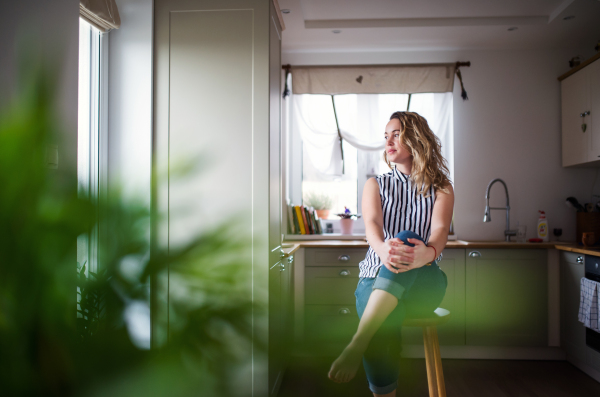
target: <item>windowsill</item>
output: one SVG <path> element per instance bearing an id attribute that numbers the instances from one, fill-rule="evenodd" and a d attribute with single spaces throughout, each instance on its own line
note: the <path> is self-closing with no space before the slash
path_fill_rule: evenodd
<path id="1" fill-rule="evenodd" d="M 323 231 L 327 230 L 327 224 L 330 223 L 333 228 L 333 233 L 324 233 L 324 235 L 334 234 L 341 235 L 341 230 L 340 219 L 338 218 L 336 219 L 320 219 L 321 224 Z M 363 218 L 359 218 L 354 220 L 353 231 L 353 235 L 362 236 L 364 237 L 365 233 L 365 227 Z"/>
<path id="2" fill-rule="evenodd" d="M 284 241 L 288 241 L 321 240 L 347 240 L 366 241 L 366 237 L 365 234 L 358 234 L 346 235 L 338 233 L 325 233 L 323 234 L 310 234 L 304 235 L 288 234 L 284 235 Z"/>

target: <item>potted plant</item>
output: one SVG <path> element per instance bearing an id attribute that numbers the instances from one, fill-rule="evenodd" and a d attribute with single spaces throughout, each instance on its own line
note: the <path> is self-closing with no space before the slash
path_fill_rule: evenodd
<path id="1" fill-rule="evenodd" d="M 316 211 L 319 218 L 322 219 L 327 219 L 331 208 L 333 203 L 333 201 L 331 197 L 324 193 L 308 193 L 304 199 L 304 204 L 309 207 L 313 207 Z"/>
<path id="2" fill-rule="evenodd" d="M 340 217 L 341 234 L 352 234 L 354 219 L 358 219 L 362 216 L 359 214 L 352 214 L 350 210 L 346 206 L 344 212 L 345 213 L 341 213 L 335 214 Z"/>

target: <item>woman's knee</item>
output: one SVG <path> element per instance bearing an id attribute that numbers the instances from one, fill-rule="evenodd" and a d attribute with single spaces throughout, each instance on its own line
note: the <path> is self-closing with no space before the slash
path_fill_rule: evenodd
<path id="1" fill-rule="evenodd" d="M 424 240 L 421 236 L 416 233 L 412 231 L 406 230 L 399 232 L 395 237 L 400 239 L 403 243 L 410 246 L 414 246 L 415 245 L 409 242 L 408 241 L 409 238 L 413 239 L 417 239 L 424 242 Z"/>

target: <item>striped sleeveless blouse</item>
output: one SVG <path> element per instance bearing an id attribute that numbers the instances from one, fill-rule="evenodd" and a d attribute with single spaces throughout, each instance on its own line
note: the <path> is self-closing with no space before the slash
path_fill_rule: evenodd
<path id="1" fill-rule="evenodd" d="M 376 177 L 381 199 L 383 219 L 384 242 L 393 237 L 398 233 L 405 230 L 412 231 L 420 235 L 427 244 L 431 231 L 431 221 L 435 197 L 435 191 L 432 185 L 429 190 L 429 197 L 425 198 L 421 195 L 417 195 L 416 186 L 410 179 L 410 177 L 402 173 L 395 167 L 393 171 Z M 370 246 L 365 259 L 359 263 L 360 272 L 358 277 L 375 277 L 382 264 L 380 258 Z"/>

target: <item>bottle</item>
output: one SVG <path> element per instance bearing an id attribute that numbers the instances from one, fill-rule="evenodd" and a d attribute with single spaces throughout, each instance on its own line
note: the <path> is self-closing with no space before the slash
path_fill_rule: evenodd
<path id="1" fill-rule="evenodd" d="M 537 236 L 545 242 L 548 242 L 549 240 L 548 225 L 545 213 L 544 211 L 538 211 L 540 214 L 540 218 L 538 219 L 537 228 Z"/>

